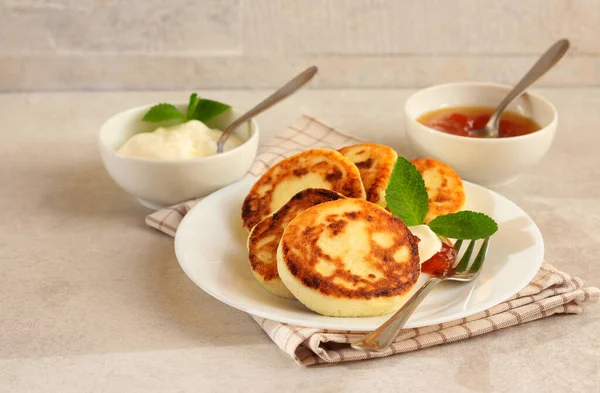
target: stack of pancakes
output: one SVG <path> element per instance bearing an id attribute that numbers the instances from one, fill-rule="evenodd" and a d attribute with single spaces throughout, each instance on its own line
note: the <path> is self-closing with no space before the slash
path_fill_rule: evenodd
<path id="1" fill-rule="evenodd" d="M 253 274 L 266 290 L 277 296 L 298 300 L 311 310 L 324 315 L 345 317 L 382 315 L 395 311 L 406 301 L 420 274 L 420 263 L 418 253 L 418 238 L 412 234 L 403 221 L 386 211 L 385 191 L 397 157 L 396 151 L 386 146 L 366 143 L 344 148 L 338 151 L 327 149 L 312 149 L 282 160 L 262 175 L 252 188 L 242 206 L 243 226 L 251 232 L 248 239 L 249 260 Z M 426 219 L 460 210 L 465 200 L 461 179 L 450 167 L 432 159 L 420 159 L 412 161 L 423 175 L 429 196 L 430 211 Z"/>

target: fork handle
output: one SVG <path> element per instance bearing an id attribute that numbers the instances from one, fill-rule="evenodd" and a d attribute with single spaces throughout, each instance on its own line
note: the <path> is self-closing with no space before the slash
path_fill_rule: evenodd
<path id="1" fill-rule="evenodd" d="M 426 282 L 393 316 L 378 328 L 369 334 L 350 345 L 356 349 L 365 349 L 373 351 L 382 351 L 388 348 L 404 325 L 416 308 L 438 283 L 444 280 L 434 276 Z"/>

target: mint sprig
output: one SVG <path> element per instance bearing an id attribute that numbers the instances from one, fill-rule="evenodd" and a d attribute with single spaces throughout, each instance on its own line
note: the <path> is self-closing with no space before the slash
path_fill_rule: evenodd
<path id="1" fill-rule="evenodd" d="M 402 220 L 409 226 L 419 225 L 423 223 L 429 209 L 428 196 L 422 175 L 411 162 L 402 157 L 398 157 L 393 169 L 386 191 L 386 200 L 387 206 L 391 212 Z M 462 211 L 437 217 L 428 224 L 431 230 L 440 236 L 456 239 L 471 240 L 486 238 L 494 234 L 498 229 L 497 223 L 491 218 L 485 214 L 471 211 Z"/>
<path id="2" fill-rule="evenodd" d="M 461 211 L 437 217 L 428 224 L 431 230 L 440 236 L 449 238 L 467 240 L 484 239 L 494 234 L 498 229 L 497 223 L 490 217 L 482 213 L 470 211 Z"/>
<path id="3" fill-rule="evenodd" d="M 424 220 L 428 211 L 428 196 L 422 176 L 414 165 L 409 161 L 402 157 L 398 157 L 393 169 L 386 191 L 386 200 L 387 206 L 393 214 L 400 218 L 409 226 L 413 226 L 421 224 Z"/>
<path id="4" fill-rule="evenodd" d="M 184 122 L 195 119 L 205 123 L 210 120 L 231 108 L 231 106 L 217 101 L 201 98 L 195 93 L 190 95 L 186 116 L 172 104 L 162 103 L 151 107 L 141 120 L 156 123 L 174 120 L 180 120 Z"/>

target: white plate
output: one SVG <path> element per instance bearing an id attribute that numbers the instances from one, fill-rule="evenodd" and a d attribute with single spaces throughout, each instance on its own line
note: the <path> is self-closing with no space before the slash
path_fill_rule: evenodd
<path id="1" fill-rule="evenodd" d="M 247 179 L 229 186 L 212 194 L 196 205 L 185 217 L 178 228 L 175 239 L 175 252 L 181 266 L 187 275 L 202 289 L 217 299 L 233 307 L 251 314 L 278 321 L 305 326 L 341 330 L 365 331 L 375 329 L 390 316 L 359 318 L 338 318 L 322 316 L 311 311 L 297 301 L 279 298 L 265 291 L 251 274 L 247 257 L 246 239 L 248 235 L 241 222 L 241 204 L 256 179 Z M 544 251 L 543 240 L 539 229 L 528 215 L 515 204 L 502 196 L 483 187 L 464 181 L 467 198 L 465 209 L 483 212 L 494 218 L 499 223 L 499 230 L 491 239 L 487 258 L 480 276 L 472 283 L 464 284 L 447 282 L 441 284 L 431 292 L 407 322 L 406 327 L 416 327 L 441 323 L 471 315 L 501 302 L 515 294 L 532 279 L 542 263 Z M 427 274 L 422 274 L 417 285 L 421 285 L 427 278 Z"/>

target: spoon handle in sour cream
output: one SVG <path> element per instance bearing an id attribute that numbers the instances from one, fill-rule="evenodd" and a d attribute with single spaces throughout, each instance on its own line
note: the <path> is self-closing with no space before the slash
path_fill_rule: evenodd
<path id="1" fill-rule="evenodd" d="M 238 127 L 245 122 L 256 116 L 292 94 L 303 86 L 314 77 L 318 71 L 317 66 L 311 66 L 298 75 L 257 105 L 245 113 L 228 126 L 224 131 L 217 143 L 217 154 L 222 153 L 225 142 L 231 133 Z"/>

